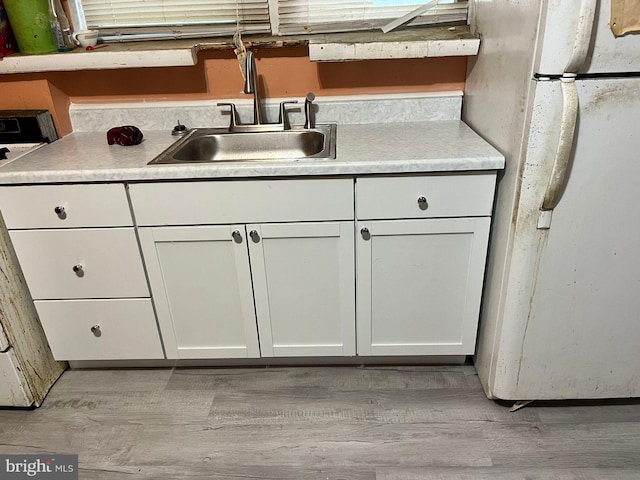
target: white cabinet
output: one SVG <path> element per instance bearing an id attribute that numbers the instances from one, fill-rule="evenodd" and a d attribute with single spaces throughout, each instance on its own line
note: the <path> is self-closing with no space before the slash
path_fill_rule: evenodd
<path id="1" fill-rule="evenodd" d="M 496 172 L 466 173 L 457 174 L 173 182 L 130 183 L 128 198 L 124 184 L 0 187 L 0 207 L 8 220 L 11 237 L 55 357 L 60 360 L 195 359 L 279 357 L 466 355 L 474 350 Z"/>
<path id="2" fill-rule="evenodd" d="M 290 180 L 137 184 L 129 186 L 137 221 L 146 226 L 139 229 L 143 253 L 168 358 L 223 358 L 289 356 L 355 356 L 355 312 L 353 204 L 353 179 Z M 243 223 L 218 225 L 232 219 Z M 189 220 L 195 225 L 182 226 Z M 258 219 L 262 223 L 248 223 Z"/>
<path id="3" fill-rule="evenodd" d="M 480 175 L 426 176 L 358 179 L 356 183 L 357 241 L 357 342 L 359 355 L 466 355 L 474 352 L 488 240 L 495 173 Z M 441 218 L 447 215 L 458 218 Z"/>
<path id="4" fill-rule="evenodd" d="M 0 187 L 0 209 L 7 220 L 10 236 L 53 354 L 57 360 L 108 360 L 161 359 L 164 355 L 152 306 L 141 256 L 124 184 L 102 184 L 98 185 L 49 185 Z"/>

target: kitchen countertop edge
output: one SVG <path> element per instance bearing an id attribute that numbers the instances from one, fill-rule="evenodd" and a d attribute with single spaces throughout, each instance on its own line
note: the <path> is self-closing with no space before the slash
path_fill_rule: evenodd
<path id="1" fill-rule="evenodd" d="M 145 141 L 140 145 L 132 147 L 108 146 L 104 132 L 80 132 L 71 134 L 10 163 L 0 167 L 0 185 L 59 183 L 85 183 L 131 181 L 152 181 L 265 177 L 364 175 L 377 174 L 432 173 L 496 170 L 504 168 L 504 157 L 461 121 L 435 121 L 374 125 L 338 125 L 337 155 L 335 160 L 318 160 L 238 162 L 175 165 L 146 165 L 177 139 L 164 131 L 145 131 Z"/>

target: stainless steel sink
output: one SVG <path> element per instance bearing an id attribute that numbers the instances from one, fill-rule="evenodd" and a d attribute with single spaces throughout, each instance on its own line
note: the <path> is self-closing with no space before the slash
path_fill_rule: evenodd
<path id="1" fill-rule="evenodd" d="M 192 130 L 148 164 L 171 164 L 255 161 L 300 160 L 309 158 L 318 159 L 335 159 L 335 147 L 336 125 L 319 125 L 312 129 L 294 128 L 286 130 L 250 132 L 231 132 L 226 128 L 201 128 Z"/>

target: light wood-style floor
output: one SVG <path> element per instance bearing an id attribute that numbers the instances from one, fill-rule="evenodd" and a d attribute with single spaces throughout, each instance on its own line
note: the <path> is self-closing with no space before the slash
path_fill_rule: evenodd
<path id="1" fill-rule="evenodd" d="M 65 372 L 39 410 L 0 410 L 0 452 L 5 454 L 48 453 L 78 453 L 81 479 L 201 479 L 226 480 L 269 479 L 324 480 L 543 479 L 547 480 L 640 479 L 640 403 L 631 401 L 601 404 L 535 404 L 511 414 L 507 406 L 486 399 L 472 366 L 426 366 L 417 367 L 348 367 L 128 370 L 81 370 Z"/>

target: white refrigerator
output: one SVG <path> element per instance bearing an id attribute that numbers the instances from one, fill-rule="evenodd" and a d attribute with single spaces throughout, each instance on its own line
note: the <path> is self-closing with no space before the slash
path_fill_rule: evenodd
<path id="1" fill-rule="evenodd" d="M 481 37 L 480 54 L 468 64 L 463 119 L 506 156 L 506 172 L 499 178 L 475 364 L 486 394 L 491 398 L 517 401 L 640 397 L 640 153 L 640 35 L 614 36 L 609 25 L 611 0 L 544 0 L 540 2 L 474 1 L 473 25 Z"/>

